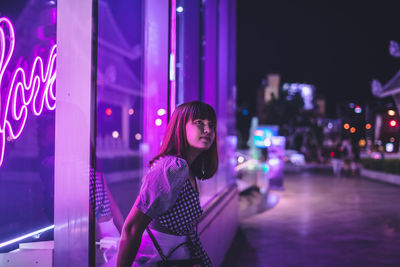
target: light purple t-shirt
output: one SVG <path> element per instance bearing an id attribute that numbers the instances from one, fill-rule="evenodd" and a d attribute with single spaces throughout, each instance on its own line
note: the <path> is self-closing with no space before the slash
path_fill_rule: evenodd
<path id="1" fill-rule="evenodd" d="M 154 219 L 156 219 L 173 207 L 185 183 L 189 176 L 189 169 L 185 160 L 175 156 L 165 156 L 154 163 L 146 175 L 143 177 L 142 184 L 139 195 L 139 201 L 136 207 L 145 214 Z"/>

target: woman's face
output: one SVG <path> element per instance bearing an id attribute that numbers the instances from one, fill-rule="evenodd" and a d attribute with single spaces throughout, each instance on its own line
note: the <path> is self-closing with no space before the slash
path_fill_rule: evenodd
<path id="1" fill-rule="evenodd" d="M 190 120 L 186 125 L 186 130 L 187 140 L 191 148 L 193 148 L 197 150 L 204 151 L 209 149 L 213 143 L 215 138 L 215 124 L 207 119 L 196 119 L 194 120 Z"/>

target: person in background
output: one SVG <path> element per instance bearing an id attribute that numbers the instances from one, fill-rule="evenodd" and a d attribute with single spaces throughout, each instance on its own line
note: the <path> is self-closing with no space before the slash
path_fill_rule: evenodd
<path id="1" fill-rule="evenodd" d="M 353 143 L 352 148 L 352 155 L 351 170 L 351 174 L 354 176 L 359 174 L 360 170 L 360 149 L 358 144 L 357 143 Z"/>
<path id="2" fill-rule="evenodd" d="M 331 161 L 332 165 L 333 173 L 335 176 L 340 176 L 343 162 L 342 157 L 342 146 L 340 141 L 338 141 L 335 146 L 332 157 Z"/>
<path id="3" fill-rule="evenodd" d="M 347 176 L 351 174 L 351 165 L 353 158 L 353 147 L 349 139 L 344 139 L 342 142 L 342 147 L 341 147 L 343 163 L 343 170 L 345 174 Z"/>
<path id="4" fill-rule="evenodd" d="M 151 167 L 143 179 L 139 195 L 128 216 L 123 227 L 119 249 L 117 266 L 152 266 L 161 262 L 165 263 L 172 260 L 179 260 L 180 266 L 211 266 L 211 260 L 202 246 L 197 231 L 197 221 L 202 213 L 197 185 L 197 179 L 204 180 L 211 178 L 217 170 L 218 164 L 216 121 L 216 115 L 214 109 L 208 104 L 198 101 L 193 101 L 178 106 L 173 113 L 166 130 L 159 153 L 150 163 Z"/>

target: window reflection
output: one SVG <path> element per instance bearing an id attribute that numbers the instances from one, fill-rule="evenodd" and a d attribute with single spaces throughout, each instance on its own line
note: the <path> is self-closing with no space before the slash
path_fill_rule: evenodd
<path id="1" fill-rule="evenodd" d="M 119 232 L 123 222 L 132 206 L 140 187 L 141 181 L 141 161 L 139 148 L 142 142 L 143 124 L 143 7 L 143 1 L 133 1 L 127 0 L 117 1 L 106 0 L 99 1 L 98 24 L 97 107 L 97 141 L 96 145 L 97 167 L 96 179 L 93 180 L 97 204 L 103 207 L 109 205 L 111 213 L 106 216 L 96 216 L 96 241 L 108 239 L 112 245 L 119 237 Z M 96 249 L 96 265 L 100 265 L 115 254 L 115 249 L 103 242 L 98 242 Z M 102 210 L 95 206 L 97 211 Z"/>
<path id="2" fill-rule="evenodd" d="M 32 107 L 28 107 L 26 123 L 19 137 L 15 139 L 11 138 L 10 132 L 5 131 L 6 137 L 3 163 L 0 167 L 0 213 L 2 214 L 0 222 L 0 244 L 21 236 L 43 229 L 43 233 L 28 237 L 0 247 L 0 252 L 7 252 L 17 248 L 20 242 L 52 240 L 52 230 L 54 210 L 54 129 L 55 121 L 54 112 L 45 105 L 43 111 L 35 115 Z M 49 53 L 56 41 L 56 1 L 20 1 L 11 4 L 3 1 L 0 4 L 0 17 L 7 17 L 14 26 L 15 34 L 15 47 L 7 66 L 2 64 L 1 69 L 5 68 L 4 74 L 1 78 L 0 94 L 2 122 L 6 104 L 6 96 L 10 90 L 10 85 L 14 70 L 21 67 L 26 74 L 25 78 L 30 77 L 31 72 L 36 72 L 31 68 L 35 58 L 39 57 L 43 59 L 43 65 L 47 66 Z M 4 30 L 6 46 L 1 46 L 0 49 L 7 49 L 10 41 L 9 30 Z M 18 81 L 22 81 L 24 76 L 18 75 Z M 4 22 L 0 27 L 5 27 Z M 10 123 L 21 122 L 21 120 Z"/>

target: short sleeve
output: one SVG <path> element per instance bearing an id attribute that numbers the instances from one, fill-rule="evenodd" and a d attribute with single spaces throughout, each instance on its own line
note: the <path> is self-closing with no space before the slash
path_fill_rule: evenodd
<path id="1" fill-rule="evenodd" d="M 175 203 L 189 175 L 189 169 L 185 160 L 174 156 L 168 156 L 157 161 L 153 167 L 149 171 L 142 180 L 142 184 L 139 195 L 139 200 L 135 206 L 144 213 L 154 219 L 155 219 L 169 210 Z"/>

